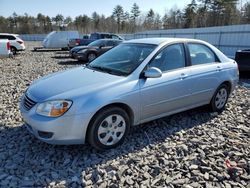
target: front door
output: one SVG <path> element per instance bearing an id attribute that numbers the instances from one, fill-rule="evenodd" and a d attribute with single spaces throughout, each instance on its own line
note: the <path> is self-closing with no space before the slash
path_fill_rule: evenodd
<path id="1" fill-rule="evenodd" d="M 140 80 L 141 98 L 141 122 L 145 121 L 175 112 L 179 111 L 186 108 L 190 105 L 189 94 L 190 96 L 190 85 L 192 84 L 192 80 L 189 78 L 190 72 L 190 67 L 186 67 L 185 53 L 184 49 L 183 44 L 173 44 L 166 47 L 149 63 L 148 67 L 155 67 L 159 68 L 163 72 L 162 77 L 158 78 L 143 78 Z"/>

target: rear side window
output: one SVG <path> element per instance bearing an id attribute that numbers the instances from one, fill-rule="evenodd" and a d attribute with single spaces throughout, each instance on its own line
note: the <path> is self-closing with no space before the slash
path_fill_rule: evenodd
<path id="1" fill-rule="evenodd" d="M 107 45 L 105 46 L 114 46 L 114 42 L 112 41 L 107 41 Z"/>
<path id="2" fill-rule="evenodd" d="M 9 35 L 0 35 L 0 39 L 4 39 L 13 40 L 17 39 L 13 36 Z"/>
<path id="3" fill-rule="evenodd" d="M 202 44 L 189 43 L 188 46 L 190 54 L 191 62 L 192 65 L 198 65 L 202 64 L 213 63 L 217 61 L 218 63 L 218 60 L 213 51 L 208 47 Z"/>

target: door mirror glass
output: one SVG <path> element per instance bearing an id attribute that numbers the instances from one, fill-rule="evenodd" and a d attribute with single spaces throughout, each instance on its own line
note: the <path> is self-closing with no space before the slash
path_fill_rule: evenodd
<path id="1" fill-rule="evenodd" d="M 162 73 L 160 69 L 155 67 L 151 67 L 144 72 L 144 77 L 147 78 L 158 78 L 162 76 Z"/>

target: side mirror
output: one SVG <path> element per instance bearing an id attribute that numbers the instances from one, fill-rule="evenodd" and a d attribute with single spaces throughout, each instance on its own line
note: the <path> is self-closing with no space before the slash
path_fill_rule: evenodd
<path id="1" fill-rule="evenodd" d="M 99 48 L 100 49 L 104 47 L 104 45 L 100 45 Z"/>
<path id="2" fill-rule="evenodd" d="M 158 78 L 162 76 L 162 73 L 160 69 L 155 67 L 152 67 L 150 68 L 145 71 L 144 72 L 144 77 L 147 78 Z"/>

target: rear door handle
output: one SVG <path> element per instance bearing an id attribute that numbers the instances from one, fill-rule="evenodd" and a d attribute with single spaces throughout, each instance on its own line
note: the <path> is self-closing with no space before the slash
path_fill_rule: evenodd
<path id="1" fill-rule="evenodd" d="M 187 78 L 189 76 L 187 74 L 183 73 L 182 72 L 180 78 L 183 79 Z"/>

